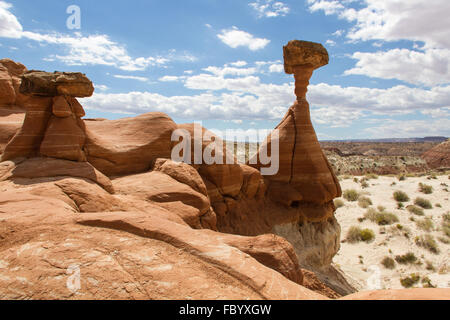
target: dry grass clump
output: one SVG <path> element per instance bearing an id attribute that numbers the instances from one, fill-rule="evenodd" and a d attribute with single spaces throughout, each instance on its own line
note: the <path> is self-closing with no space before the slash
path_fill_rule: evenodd
<path id="1" fill-rule="evenodd" d="M 400 264 L 412 264 L 416 262 L 417 261 L 417 257 L 411 252 L 409 252 L 403 255 L 398 255 L 395 257 L 395 261 Z"/>
<path id="2" fill-rule="evenodd" d="M 432 207 L 432 205 L 430 201 L 426 199 L 419 197 L 417 197 L 414 202 L 414 204 L 421 207 L 425 209 L 431 209 Z"/>
<path id="3" fill-rule="evenodd" d="M 344 191 L 343 196 L 346 200 L 351 201 L 357 201 L 360 195 L 357 190 L 351 189 L 349 189 Z"/>
<path id="4" fill-rule="evenodd" d="M 427 218 L 419 220 L 418 221 L 417 219 L 416 224 L 418 228 L 423 230 L 429 232 L 434 228 L 434 224 L 432 220 L 433 219 Z"/>
<path id="5" fill-rule="evenodd" d="M 343 200 L 339 199 L 335 199 L 334 202 L 334 204 L 336 208 L 340 208 L 344 206 L 345 205 Z"/>
<path id="6" fill-rule="evenodd" d="M 378 179 L 378 175 L 373 173 L 367 173 L 366 175 L 365 173 L 365 178 L 369 180 L 372 179 Z"/>
<path id="7" fill-rule="evenodd" d="M 348 231 L 346 238 L 349 243 L 354 243 L 362 241 L 367 242 L 368 242 L 372 241 L 375 237 L 375 235 L 373 231 L 369 229 L 362 229 L 356 226 L 351 226 Z"/>
<path id="8" fill-rule="evenodd" d="M 393 194 L 394 199 L 398 202 L 406 202 L 410 200 L 409 196 L 404 192 L 402 191 L 395 191 Z"/>
<path id="9" fill-rule="evenodd" d="M 393 259 L 389 257 L 385 257 L 381 262 L 381 263 L 385 268 L 390 269 L 394 269 L 395 267 L 395 263 L 394 259 Z"/>
<path id="10" fill-rule="evenodd" d="M 447 237 L 450 237 L 450 213 L 447 213 L 442 216 L 443 221 L 442 222 L 442 230 Z"/>
<path id="11" fill-rule="evenodd" d="M 412 287 L 420 281 L 420 276 L 417 274 L 413 273 L 408 277 L 402 278 L 400 279 L 400 283 L 401 283 L 403 287 L 407 288 L 411 288 Z"/>
<path id="12" fill-rule="evenodd" d="M 415 214 L 416 215 L 423 216 L 424 214 L 424 213 L 423 209 L 417 206 L 413 205 L 408 205 L 406 209 L 411 213 Z"/>
<path id="13" fill-rule="evenodd" d="M 359 197 L 358 201 L 358 205 L 362 208 L 367 208 L 371 205 L 373 204 L 370 198 L 368 197 L 363 196 Z"/>
<path id="14" fill-rule="evenodd" d="M 407 227 L 400 224 L 396 224 L 398 225 L 392 226 L 389 229 L 389 231 L 394 235 L 402 235 L 406 237 L 407 238 L 409 238 L 411 234 L 411 230 Z"/>
<path id="15" fill-rule="evenodd" d="M 419 191 L 425 194 L 431 194 L 433 192 L 433 188 L 432 186 L 421 183 L 419 183 Z"/>
<path id="16" fill-rule="evenodd" d="M 422 282 L 423 288 L 433 288 L 437 287 L 433 285 L 430 278 L 428 276 L 424 276 L 423 278 L 422 276 L 421 284 Z"/>
<path id="17" fill-rule="evenodd" d="M 398 217 L 394 214 L 389 212 L 382 211 L 378 211 L 378 212 L 374 209 L 373 208 L 369 208 L 363 216 L 373 222 L 377 223 L 379 225 L 389 225 L 399 221 Z"/>
<path id="18" fill-rule="evenodd" d="M 422 235 L 415 238 L 415 243 L 420 247 L 422 247 L 426 249 L 435 254 L 438 254 L 440 250 L 439 251 L 438 245 L 433 236 L 426 234 L 427 235 Z"/>

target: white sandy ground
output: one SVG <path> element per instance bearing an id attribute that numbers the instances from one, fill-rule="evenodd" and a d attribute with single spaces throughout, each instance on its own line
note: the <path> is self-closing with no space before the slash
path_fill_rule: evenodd
<path id="1" fill-rule="evenodd" d="M 385 211 L 395 213 L 399 219 L 397 223 L 409 228 L 411 232 L 409 239 L 401 234 L 395 234 L 389 230 L 391 226 L 384 226 L 386 234 L 380 234 L 380 230 L 383 226 L 379 226 L 375 223 L 368 220 L 359 223 L 358 218 L 362 217 L 367 210 L 360 207 L 357 202 L 350 202 L 340 197 L 346 205 L 337 209 L 336 216 L 342 228 L 341 240 L 346 238 L 348 229 L 352 226 L 356 226 L 373 230 L 375 234 L 375 240 L 369 243 L 363 242 L 354 243 L 342 242 L 340 251 L 334 258 L 334 264 L 342 270 L 350 279 L 355 281 L 359 290 L 376 289 L 398 289 L 403 288 L 399 280 L 414 273 L 431 278 L 432 285 L 442 288 L 450 288 L 450 244 L 445 244 L 438 240 L 440 236 L 449 240 L 441 229 L 443 214 L 450 212 L 450 193 L 443 188 L 450 190 L 450 182 L 448 174 L 429 180 L 425 177 L 407 177 L 405 181 L 400 181 L 395 177 L 381 176 L 377 179 L 368 180 L 369 188 L 362 189 L 360 183 L 353 182 L 353 177 L 340 180 L 342 190 L 353 189 L 367 194 L 374 204 L 370 207 L 376 208 L 380 205 L 385 206 Z M 425 216 L 416 216 L 405 209 L 401 210 L 397 209 L 397 204 L 392 195 L 397 189 L 406 192 L 411 199 L 404 206 L 413 204 L 414 199 L 418 196 L 428 199 L 433 205 L 432 209 L 424 210 Z M 404 265 L 396 263 L 395 269 L 391 270 L 385 268 L 381 263 L 382 259 L 387 256 L 395 259 L 395 255 L 402 255 L 408 252 L 413 252 L 423 265 Z M 416 245 L 414 239 L 417 236 L 428 233 L 433 236 L 438 244 L 440 250 L 440 254 L 434 254 L 427 250 Z M 413 216 L 417 220 L 429 217 L 435 222 L 433 231 L 427 232 L 417 227 L 415 222 L 409 220 Z M 422 194 L 418 189 L 419 182 L 433 186 L 433 194 Z M 426 261 L 431 261 L 437 271 L 426 270 Z M 414 287 L 423 287 L 420 282 Z M 441 183 L 446 183 L 449 187 L 442 186 Z M 443 207 L 435 207 L 438 202 Z M 396 185 L 390 186 L 393 181 Z"/>

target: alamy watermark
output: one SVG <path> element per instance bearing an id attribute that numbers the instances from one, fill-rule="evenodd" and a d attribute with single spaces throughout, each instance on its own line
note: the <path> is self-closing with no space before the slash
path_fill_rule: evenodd
<path id="1" fill-rule="evenodd" d="M 72 264 L 67 268 L 66 273 L 70 275 L 69 276 L 66 282 L 66 285 L 69 291 L 75 294 L 81 289 L 81 273 L 80 266 L 76 264 Z"/>
<path id="2" fill-rule="evenodd" d="M 81 29 L 81 10 L 79 6 L 75 5 L 71 5 L 67 7 L 66 12 L 69 16 L 66 21 L 66 25 L 69 30 L 73 30 L 75 29 L 77 30 Z"/>
<path id="3" fill-rule="evenodd" d="M 172 142 L 178 142 L 173 148 L 171 152 L 171 160 L 178 162 L 183 162 L 189 164 L 205 164 L 209 165 L 216 164 L 232 164 L 236 163 L 235 156 L 236 153 L 255 155 L 247 160 L 249 164 L 261 164 L 261 175 L 275 175 L 279 169 L 279 131 L 276 129 L 270 132 L 271 137 L 270 150 L 267 144 L 262 144 L 258 152 L 256 143 L 246 145 L 245 143 L 235 143 L 238 139 L 237 135 L 235 130 L 227 130 L 223 131 L 219 130 L 203 130 L 203 127 L 198 123 L 194 123 L 193 138 L 191 132 L 185 129 L 177 129 L 173 131 L 171 138 Z M 239 140 L 244 141 L 258 141 L 267 135 L 268 130 L 253 130 L 245 136 L 240 135 Z M 223 139 L 215 139 L 220 135 Z"/>

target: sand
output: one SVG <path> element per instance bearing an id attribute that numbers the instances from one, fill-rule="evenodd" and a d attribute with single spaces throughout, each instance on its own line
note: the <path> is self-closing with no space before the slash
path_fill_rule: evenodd
<path id="1" fill-rule="evenodd" d="M 427 176 L 419 177 L 408 177 L 403 181 L 399 181 L 397 177 L 382 176 L 368 181 L 369 187 L 362 189 L 361 184 L 353 181 L 354 176 L 340 181 L 343 190 L 354 189 L 367 195 L 372 201 L 375 209 L 380 205 L 386 207 L 385 211 L 392 212 L 398 216 L 399 221 L 391 225 L 381 226 L 367 219 L 362 222 L 357 221 L 367 210 L 359 206 L 357 201 L 353 202 L 340 198 L 346 204 L 342 207 L 337 209 L 336 216 L 342 228 L 341 242 L 341 249 L 334 258 L 334 264 L 346 274 L 359 290 L 382 289 L 403 289 L 400 279 L 415 273 L 422 277 L 426 276 L 431 280 L 431 284 L 439 288 L 450 288 L 450 244 L 442 243 L 438 237 L 450 242 L 450 237 L 446 236 L 442 230 L 442 216 L 446 213 L 450 213 L 450 192 L 443 189 L 450 189 L 450 182 L 448 174 L 432 179 L 427 179 Z M 397 204 L 392 195 L 397 189 L 406 192 L 411 200 L 404 203 L 405 206 L 413 204 L 415 198 L 419 196 L 430 200 L 433 205 L 432 209 L 424 210 L 425 216 L 417 216 L 404 209 L 397 209 Z M 345 240 L 348 230 L 352 225 L 373 230 L 376 238 L 370 243 L 363 242 L 351 243 Z M 412 251 L 422 264 L 396 264 L 392 271 L 386 268 L 380 263 L 385 256 L 395 259 L 396 255 L 402 255 Z M 415 237 L 429 233 L 436 240 L 440 252 L 435 254 L 415 244 Z M 409 220 L 412 216 L 417 221 L 427 217 L 431 218 L 434 224 L 434 229 L 428 232 L 419 228 L 414 221 Z M 424 194 L 420 192 L 418 186 L 420 182 L 433 186 L 433 194 Z M 403 227 L 402 231 L 392 231 L 398 223 Z M 427 270 L 427 261 L 431 262 L 435 270 Z M 409 238 L 401 234 L 409 228 Z M 414 287 L 421 287 L 425 285 L 419 281 Z M 440 203 L 441 207 L 435 206 Z M 394 181 L 396 185 L 391 185 Z"/>

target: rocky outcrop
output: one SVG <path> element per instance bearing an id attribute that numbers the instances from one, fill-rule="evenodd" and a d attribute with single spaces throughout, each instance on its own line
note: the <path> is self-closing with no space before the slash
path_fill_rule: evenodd
<path id="1" fill-rule="evenodd" d="M 116 120 L 92 121 L 85 121 L 87 138 L 85 148 L 88 161 L 105 174 L 110 176 L 115 175 L 121 175 L 138 173 L 148 171 L 151 167 L 153 162 L 158 158 L 171 158 L 171 135 L 176 126 L 172 119 L 163 113 L 155 112 L 141 115 L 134 118 L 127 118 Z"/>
<path id="2" fill-rule="evenodd" d="M 434 169 L 443 168 L 450 168 L 450 140 L 447 140 L 425 152 L 422 157 L 427 163 L 429 167 Z"/>
<path id="3" fill-rule="evenodd" d="M 2 156 L 2 161 L 10 160 L 19 157 L 32 157 L 41 155 L 58 158 L 77 161 L 87 161 L 84 151 L 85 133 L 84 123 L 81 119 L 85 114 L 82 107 L 75 98 L 90 96 L 93 92 L 93 86 L 91 81 L 81 73 L 62 73 L 58 72 L 50 73 L 39 71 L 29 71 L 24 73 L 20 87 L 20 93 L 28 96 L 25 104 L 26 114 L 21 128 L 8 143 L 4 149 Z"/>

